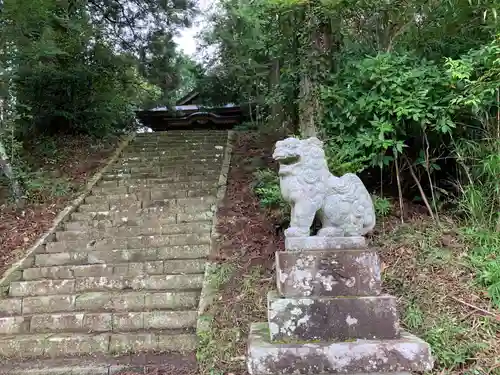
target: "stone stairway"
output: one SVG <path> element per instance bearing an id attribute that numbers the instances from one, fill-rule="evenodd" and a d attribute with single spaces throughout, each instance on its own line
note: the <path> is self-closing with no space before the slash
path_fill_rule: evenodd
<path id="1" fill-rule="evenodd" d="M 60 366 L 76 369 L 81 361 L 91 368 L 98 366 L 101 372 L 88 371 L 93 374 L 111 374 L 110 364 L 121 365 L 106 359 L 122 355 L 143 352 L 189 352 L 195 350 L 197 342 L 196 333 L 197 313 L 205 266 L 205 259 L 210 250 L 211 232 L 220 174 L 228 133 L 221 131 L 174 131 L 167 133 L 154 133 L 139 135 L 126 147 L 118 161 L 104 175 L 92 192 L 55 234 L 55 239 L 39 248 L 30 262 L 24 264 L 19 280 L 11 282 L 6 297 L 0 300 L 0 356 L 5 364 L 0 370 L 9 368 L 8 373 L 34 368 L 41 374 L 44 368 L 57 368 L 49 360 L 63 359 Z M 100 360 L 84 361 L 89 356 L 99 356 Z"/>

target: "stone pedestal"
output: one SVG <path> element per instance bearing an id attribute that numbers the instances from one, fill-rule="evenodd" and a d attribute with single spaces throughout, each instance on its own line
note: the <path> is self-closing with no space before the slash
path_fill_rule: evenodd
<path id="1" fill-rule="evenodd" d="M 366 248 L 364 237 L 340 238 L 317 237 L 287 238 L 285 252 L 276 252 L 277 292 L 270 292 L 268 296 L 268 322 L 252 324 L 249 340 L 247 365 L 250 375 L 303 374 L 405 374 L 415 371 L 431 371 L 433 364 L 429 345 L 420 339 L 400 329 L 395 297 L 381 293 L 380 263 L 376 250 Z"/>

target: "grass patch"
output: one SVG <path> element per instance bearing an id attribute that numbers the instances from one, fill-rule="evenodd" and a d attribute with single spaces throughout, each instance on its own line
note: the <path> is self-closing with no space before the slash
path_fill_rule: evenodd
<path id="1" fill-rule="evenodd" d="M 430 344 L 436 360 L 436 365 L 433 374 L 496 374 L 500 374 L 500 312 L 485 287 L 493 279 L 488 271 L 492 261 L 491 254 L 498 250 L 491 247 L 491 242 L 496 243 L 489 234 L 480 241 L 466 230 L 459 229 L 449 218 L 440 229 L 427 218 L 414 218 L 411 222 L 404 224 L 398 222 L 386 223 L 384 233 L 379 233 L 373 240 L 380 246 L 384 269 L 384 287 L 386 291 L 400 298 L 401 322 L 405 329 L 424 339 Z M 485 283 L 485 273 L 489 277 Z"/>
<path id="2" fill-rule="evenodd" d="M 469 265 L 475 274 L 477 283 L 486 288 L 488 295 L 491 299 L 494 306 L 500 310 L 500 233 L 472 228 L 466 228 L 463 232 L 464 238 L 471 244 L 471 248 L 467 258 Z"/>
<path id="3" fill-rule="evenodd" d="M 244 369 L 245 362 L 246 342 L 249 331 L 250 323 L 265 319 L 267 291 L 271 288 L 269 278 L 265 278 L 267 271 L 258 265 L 242 270 L 237 259 L 233 259 L 230 263 L 226 263 L 220 268 L 233 269 L 232 273 L 225 283 L 219 284 L 220 290 L 214 303 L 204 317 L 209 320 L 210 329 L 199 334 L 200 343 L 198 347 L 197 358 L 202 374 L 216 375 L 231 372 L 236 373 Z M 218 281 L 224 278 L 220 277 Z"/>
<path id="4" fill-rule="evenodd" d="M 437 363 L 431 375 L 500 375 L 500 315 L 497 290 L 500 278 L 498 273 L 499 237 L 495 231 L 477 230 L 477 225 L 463 229 L 450 219 L 442 215 L 440 228 L 426 216 L 419 215 L 416 206 L 405 210 L 409 218 L 405 224 L 391 214 L 397 211 L 389 199 L 374 197 L 375 207 L 381 222 L 372 238 L 373 245 L 380 247 L 385 291 L 398 297 L 402 324 L 404 328 L 430 343 Z M 224 265 L 216 276 L 220 291 L 208 314 L 212 329 L 204 334 L 198 355 L 203 374 L 215 375 L 224 374 L 246 375 L 245 366 L 246 343 L 250 322 L 266 321 L 266 307 L 267 291 L 274 287 L 275 276 L 273 268 L 274 251 L 282 246 L 282 236 L 274 228 L 287 226 L 285 216 L 288 211 L 282 201 L 272 162 L 263 168 L 253 161 L 255 157 L 269 157 L 273 141 L 268 139 L 267 148 L 251 140 L 240 138 L 234 154 L 233 164 L 230 173 L 228 191 L 219 228 L 223 233 L 223 240 L 216 258 Z M 259 154 L 256 149 L 267 151 Z"/>
<path id="5" fill-rule="evenodd" d="M 274 253 L 278 248 L 283 248 L 283 239 L 275 229 L 276 223 L 269 207 L 262 206 L 255 192 L 255 173 L 263 167 L 273 165 L 270 156 L 274 139 L 268 135 L 265 137 L 239 133 L 235 142 L 225 199 L 218 211 L 218 230 L 220 241 L 211 258 L 220 264 L 210 274 L 210 286 L 218 292 L 203 318 L 209 324 L 209 329 L 201 331 L 197 356 L 201 375 L 217 375 L 228 374 L 241 375 L 246 374 L 246 345 L 251 323 L 267 321 L 267 292 L 275 286 L 273 267 Z M 271 177 L 271 172 L 263 172 L 266 176 Z"/>
<path id="6" fill-rule="evenodd" d="M 474 360 L 475 356 L 483 350 L 487 348 L 487 344 L 476 338 L 472 340 L 467 324 L 459 321 L 450 316 L 446 315 L 434 322 L 434 324 L 424 330 L 424 338 L 431 346 L 434 355 L 437 359 L 440 367 L 447 369 L 456 369 Z"/>

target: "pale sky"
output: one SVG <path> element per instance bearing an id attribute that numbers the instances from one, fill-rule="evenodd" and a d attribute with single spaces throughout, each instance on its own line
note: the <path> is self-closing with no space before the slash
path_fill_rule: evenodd
<path id="1" fill-rule="evenodd" d="M 204 19 L 204 15 L 206 15 L 209 9 L 210 5 L 215 2 L 212 0 L 197 0 L 198 5 L 201 11 L 199 16 L 195 20 L 193 27 L 186 29 L 180 30 L 180 36 L 175 38 L 175 39 L 179 46 L 185 53 L 191 56 L 195 57 L 196 49 L 198 45 L 196 38 L 196 34 L 202 30 L 202 23 Z"/>

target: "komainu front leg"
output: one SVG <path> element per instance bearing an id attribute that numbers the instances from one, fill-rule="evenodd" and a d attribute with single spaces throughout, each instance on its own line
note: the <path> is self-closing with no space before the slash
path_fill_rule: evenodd
<path id="1" fill-rule="evenodd" d="M 290 226 L 285 232 L 285 237 L 306 237 L 310 235 L 310 229 L 314 219 L 317 209 L 318 208 L 309 201 L 303 202 L 298 202 L 292 207 L 291 216 Z"/>
<path id="2" fill-rule="evenodd" d="M 338 197 L 333 195 L 326 200 L 326 206 L 319 210 L 318 214 L 320 220 L 322 224 L 322 228 L 319 230 L 317 235 L 321 237 L 343 237 L 345 233 L 343 226 L 338 224 L 345 222 L 346 217 L 343 215 L 343 211 L 345 211 L 345 207 L 343 207 L 343 203 Z"/>
<path id="3" fill-rule="evenodd" d="M 344 235 L 344 229 L 334 224 L 335 223 L 326 216 L 322 210 L 321 209 L 318 216 L 321 222 L 322 226 L 322 228 L 318 231 L 317 235 L 321 237 L 343 237 Z"/>

